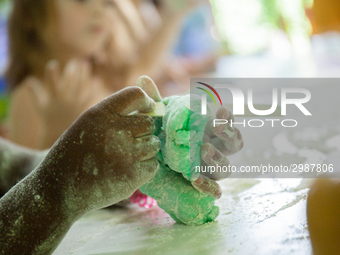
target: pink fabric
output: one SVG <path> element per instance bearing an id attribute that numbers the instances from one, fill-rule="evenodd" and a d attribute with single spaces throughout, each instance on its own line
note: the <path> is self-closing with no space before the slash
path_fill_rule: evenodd
<path id="1" fill-rule="evenodd" d="M 157 203 L 154 199 L 153 199 L 144 194 L 139 190 L 138 190 L 133 193 L 133 194 L 130 198 L 130 202 L 133 203 L 138 204 L 139 207 L 151 208 L 152 207 L 158 204 Z"/>

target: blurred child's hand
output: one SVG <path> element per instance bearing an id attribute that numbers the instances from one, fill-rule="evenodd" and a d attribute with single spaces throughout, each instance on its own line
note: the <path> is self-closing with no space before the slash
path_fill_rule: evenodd
<path id="1" fill-rule="evenodd" d="M 160 148 L 160 141 L 154 134 L 154 126 L 152 117 L 141 115 L 129 115 L 132 111 L 151 112 L 154 108 L 154 101 L 141 89 L 137 87 L 129 87 L 118 92 L 100 102 L 83 113 L 60 138 L 52 148 L 41 166 L 61 187 L 66 204 L 72 212 L 85 213 L 89 211 L 111 205 L 129 197 L 143 184 L 152 178 L 158 169 L 159 165 L 158 161 L 154 158 Z"/>
<path id="2" fill-rule="evenodd" d="M 238 152 L 242 149 L 244 144 L 242 136 L 238 128 L 230 126 L 231 119 L 234 122 L 234 117 L 231 111 L 224 107 L 220 107 L 216 114 L 216 118 L 210 118 L 207 124 L 203 140 L 203 144 L 201 148 L 201 153 L 202 165 L 210 165 L 229 166 L 229 162 L 227 156 L 231 155 Z M 214 173 L 203 173 L 207 176 L 213 179 L 217 180 L 227 178 L 232 172 L 216 172 Z M 213 125 L 213 119 L 228 119 L 228 124 L 222 124 L 215 127 Z"/>
<path id="3" fill-rule="evenodd" d="M 91 106 L 107 96 L 110 93 L 105 93 L 98 82 L 93 77 L 89 63 L 72 60 L 66 65 L 65 70 L 61 73 L 60 67 L 58 61 L 52 60 L 46 65 L 45 72 L 45 78 L 42 84 L 37 78 L 29 77 L 27 82 L 30 89 L 32 100 L 40 116 L 42 127 L 42 133 L 48 133 L 41 138 L 38 147 L 41 149 L 49 148 L 53 143 L 74 121 L 79 115 Z"/>

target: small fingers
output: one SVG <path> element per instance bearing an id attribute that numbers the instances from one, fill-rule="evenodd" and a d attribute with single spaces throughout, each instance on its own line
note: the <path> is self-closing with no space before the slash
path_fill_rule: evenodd
<path id="1" fill-rule="evenodd" d="M 82 62 L 81 65 L 81 69 L 80 80 L 79 85 L 80 83 L 80 93 L 79 97 L 84 100 L 88 100 L 92 94 L 92 96 L 93 96 L 92 92 L 96 93 L 94 92 L 96 91 L 92 91 L 94 85 L 94 80 L 91 76 L 92 73 L 91 66 L 88 62 Z"/>
<path id="2" fill-rule="evenodd" d="M 25 84 L 27 84 L 28 92 L 32 99 L 31 101 L 34 103 L 35 107 L 42 109 L 45 105 L 45 104 L 48 99 L 48 94 L 42 83 L 36 78 L 32 76 L 26 79 Z"/>
<path id="3" fill-rule="evenodd" d="M 204 132 L 203 139 L 203 144 L 206 143 L 210 143 L 211 139 L 211 137 L 205 133 Z"/>
<path id="4" fill-rule="evenodd" d="M 225 119 L 229 121 L 232 120 L 234 121 L 234 117 L 231 111 L 225 107 L 223 106 L 221 107 L 220 107 L 216 113 L 216 118 L 221 119 Z"/>
<path id="5" fill-rule="evenodd" d="M 136 171 L 135 174 L 137 178 L 134 178 L 135 181 L 134 186 L 135 184 L 134 190 L 138 189 L 141 186 L 145 183 L 152 179 L 155 175 L 159 169 L 160 165 L 157 159 L 153 158 L 147 160 L 138 162 L 136 167 Z"/>
<path id="6" fill-rule="evenodd" d="M 230 163 L 226 156 L 223 154 L 211 144 L 210 143 L 206 143 L 201 146 L 201 160 L 203 160 L 208 166 L 212 166 L 212 168 L 208 168 L 211 170 L 203 173 L 200 173 L 212 179 L 220 180 L 221 179 L 227 178 L 229 177 L 231 173 L 229 170 Z"/>
<path id="7" fill-rule="evenodd" d="M 160 149 L 161 144 L 159 138 L 153 135 L 149 135 L 151 136 L 147 136 L 135 139 L 135 148 L 134 152 L 137 157 L 138 155 L 139 160 L 144 161 L 152 158 L 156 156 Z"/>
<path id="8" fill-rule="evenodd" d="M 155 129 L 154 121 L 151 116 L 141 115 L 131 115 L 127 116 L 122 116 L 121 121 L 121 122 L 116 124 L 120 126 L 120 128 L 131 132 L 131 136 L 135 138 L 142 137 L 147 135 L 151 135 L 154 133 Z"/>
<path id="9" fill-rule="evenodd" d="M 208 120 L 206 125 L 204 134 L 210 137 L 215 137 L 215 135 L 212 131 L 212 126 L 214 118 L 212 117 L 211 116 Z"/>
<path id="10" fill-rule="evenodd" d="M 52 96 L 54 96 L 57 92 L 57 88 L 60 77 L 60 63 L 56 60 L 50 60 L 46 65 L 45 69 L 44 78 L 47 88 Z"/>
<path id="11" fill-rule="evenodd" d="M 201 175 L 196 181 L 191 182 L 193 187 L 200 192 L 207 195 L 214 197 L 215 199 L 219 199 L 222 195 L 222 190 L 218 183 L 217 183 L 213 180 Z"/>
<path id="12" fill-rule="evenodd" d="M 78 69 L 78 65 L 77 61 L 73 59 L 68 62 L 61 77 L 61 81 L 58 86 L 58 92 L 62 92 L 63 94 L 66 90 L 68 94 L 73 93 L 75 85 L 76 86 L 78 85 L 76 84 L 78 81 L 77 79 L 79 75 Z"/>
<path id="13" fill-rule="evenodd" d="M 227 120 L 229 123 L 215 125 L 215 127 L 213 123 L 210 124 L 210 128 L 215 138 L 211 139 L 211 143 L 225 155 L 230 155 L 235 153 L 239 151 L 243 148 L 243 141 L 242 136 L 238 128 L 231 126 L 231 121 L 235 122 L 234 121 L 234 117 L 231 111 L 224 107 L 220 107 L 216 114 L 216 118 L 221 119 Z"/>
<path id="14" fill-rule="evenodd" d="M 229 124 L 232 121 L 230 120 L 234 121 L 234 117 L 231 111 L 225 107 L 223 106 L 221 107 L 220 107 L 216 113 L 216 118 L 211 117 L 208 121 L 205 130 L 205 134 L 209 135 L 211 138 L 216 137 L 216 135 L 213 131 L 213 120 L 216 119 L 220 119 L 227 120 Z M 226 125 L 227 127 L 227 124 L 223 124 Z"/>
<path id="15" fill-rule="evenodd" d="M 205 133 L 211 137 L 211 138 L 216 137 L 214 124 L 214 119 L 226 120 L 226 123 L 224 124 L 219 124 L 222 126 L 226 128 L 230 127 L 231 120 L 234 121 L 234 118 L 230 110 L 229 110 L 223 106 L 221 107 L 220 107 L 216 113 L 216 117 L 210 117 L 208 121 L 206 126 Z"/>
<path id="16" fill-rule="evenodd" d="M 116 1 L 115 4 L 116 4 L 116 8 L 119 14 L 117 14 L 121 17 L 124 24 L 129 33 L 132 40 L 138 42 L 142 42 L 146 40 L 148 33 L 146 26 L 144 24 L 143 19 L 139 10 L 132 2 L 128 1 Z"/>
<path id="17" fill-rule="evenodd" d="M 211 140 L 211 143 L 224 153 L 226 155 L 230 155 L 235 153 L 239 151 L 243 148 L 244 142 L 243 144 L 243 139 L 239 129 L 235 127 L 231 127 L 226 124 L 222 124 L 211 128 L 216 137 Z"/>
<path id="18" fill-rule="evenodd" d="M 86 76 L 84 68 L 85 67 L 80 61 L 76 60 L 75 59 L 75 63 L 73 71 L 69 73 L 68 80 L 67 91 L 69 98 L 76 98 L 78 97 L 80 92 L 84 89 L 83 76 L 87 77 Z"/>

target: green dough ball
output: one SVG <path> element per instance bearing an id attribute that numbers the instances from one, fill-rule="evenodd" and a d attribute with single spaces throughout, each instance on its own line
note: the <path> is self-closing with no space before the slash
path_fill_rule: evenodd
<path id="1" fill-rule="evenodd" d="M 214 220 L 219 215 L 219 208 L 214 205 L 214 198 L 201 193 L 194 188 L 188 180 L 195 179 L 194 167 L 190 166 L 190 153 L 192 153 L 193 164 L 200 165 L 200 149 L 202 142 L 204 131 L 208 118 L 194 113 L 200 111 L 189 111 L 194 107 L 200 107 L 200 102 L 197 98 L 193 99 L 187 96 L 175 96 L 165 99 L 166 108 L 166 112 L 163 118 L 155 118 L 155 124 L 156 128 L 155 135 L 159 137 L 161 141 L 161 149 L 157 156 L 157 158 L 160 163 L 160 169 L 152 180 L 142 186 L 140 190 L 144 193 L 155 199 L 160 207 L 168 213 L 175 221 L 190 225 L 200 225 Z"/>
<path id="2" fill-rule="evenodd" d="M 188 225 L 201 225 L 205 223 L 213 221 L 219 215 L 219 207 L 214 206 L 214 198 L 203 194 L 194 189 L 189 181 L 185 180 L 180 174 L 173 171 L 168 167 L 161 163 L 160 169 L 152 180 L 145 184 L 140 189 L 142 192 L 153 198 L 157 201 L 159 207 L 169 214 L 175 221 Z"/>
<path id="3" fill-rule="evenodd" d="M 199 175 L 195 170 L 195 166 L 200 166 L 200 150 L 202 143 L 205 128 L 210 114 L 203 116 L 200 113 L 201 99 L 192 95 L 186 95 L 184 96 L 174 96 L 167 98 L 163 101 L 166 105 L 166 109 L 163 121 L 162 129 L 164 134 L 160 137 L 163 141 L 163 145 L 161 148 L 163 158 L 166 165 L 167 165 L 173 170 L 180 173 L 188 180 L 192 181 L 197 179 Z M 208 114 L 210 111 L 208 108 Z"/>

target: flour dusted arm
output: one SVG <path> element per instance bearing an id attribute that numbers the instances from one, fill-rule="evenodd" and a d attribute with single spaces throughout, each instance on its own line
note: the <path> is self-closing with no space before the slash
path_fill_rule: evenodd
<path id="1" fill-rule="evenodd" d="M 141 89 L 137 87 L 129 87 L 105 99 L 82 114 L 75 122 L 56 142 L 38 167 L 6 193 L 0 200 L 0 254 L 50 254 L 58 245 L 74 222 L 81 217 L 91 211 L 111 205 L 129 197 L 143 184 L 151 179 L 159 168 L 159 164 L 154 157 L 157 153 L 160 147 L 159 139 L 152 135 L 154 131 L 154 125 L 151 117 L 139 115 L 127 115 L 134 111 L 149 112 L 154 109 L 154 101 Z"/>

